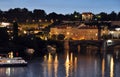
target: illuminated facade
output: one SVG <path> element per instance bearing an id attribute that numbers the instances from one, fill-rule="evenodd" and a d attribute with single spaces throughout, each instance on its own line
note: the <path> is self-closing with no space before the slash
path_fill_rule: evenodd
<path id="1" fill-rule="evenodd" d="M 90 12 L 86 12 L 82 13 L 82 20 L 84 21 L 88 21 L 93 19 L 93 14 Z"/>
<path id="2" fill-rule="evenodd" d="M 69 27 L 63 27 L 59 28 L 61 27 L 57 28 L 59 27 L 51 28 L 50 30 L 50 34 L 51 36 L 54 35 L 62 34 L 65 35 L 65 39 L 69 39 L 78 40 L 98 40 L 98 30 L 96 26 L 88 27 L 84 26 L 86 27 L 75 28 Z"/>

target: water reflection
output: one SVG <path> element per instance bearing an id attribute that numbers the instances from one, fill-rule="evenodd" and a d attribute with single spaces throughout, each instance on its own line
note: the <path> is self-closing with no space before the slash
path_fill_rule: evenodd
<path id="1" fill-rule="evenodd" d="M 67 51 L 67 57 L 65 63 L 66 76 L 67 77 L 69 77 L 69 70 L 70 66 L 69 55 Z"/>
<path id="2" fill-rule="evenodd" d="M 59 76 L 57 76 L 58 72 L 58 58 L 56 54 L 54 64 L 54 68 L 55 72 L 54 70 L 54 76 L 57 77 Z"/>
<path id="3" fill-rule="evenodd" d="M 43 65 L 44 77 L 57 77 L 58 67 L 58 57 L 56 53 L 53 57 L 53 55 L 49 53 L 49 54 L 44 56 L 44 63 L 43 61 L 44 64 Z"/>
<path id="4" fill-rule="evenodd" d="M 111 57 L 110 62 L 110 77 L 114 77 L 114 62 L 113 57 Z"/>
<path id="5" fill-rule="evenodd" d="M 18 77 L 17 75 L 19 75 L 22 74 L 24 72 L 24 68 L 14 68 L 14 67 L 6 67 L 4 68 L 2 67 L 2 68 L 0 68 L 0 77 Z M 19 71 L 20 70 L 20 72 Z M 21 77 L 19 76 L 19 77 Z"/>
<path id="6" fill-rule="evenodd" d="M 103 57 L 102 62 L 102 77 L 104 77 L 105 69 L 105 59 Z"/>
<path id="7" fill-rule="evenodd" d="M 73 53 L 71 53 L 67 52 L 65 56 L 58 56 L 57 54 L 53 55 L 52 56 L 49 52 L 49 54 L 44 56 L 44 58 L 43 62 L 44 60 L 43 65 L 44 77 L 49 77 L 47 76 L 52 77 L 60 77 L 58 76 L 63 75 L 66 77 L 73 76 L 77 76 L 77 72 L 76 74 L 77 70 L 77 57 L 74 57 Z M 65 73 L 62 72 L 62 75 L 60 72 L 60 70 L 63 71 L 65 70 Z M 62 63 L 61 60 L 64 60 Z M 66 68 L 61 68 L 64 67 Z"/>
<path id="8" fill-rule="evenodd" d="M 67 51 L 63 54 L 53 54 L 49 53 L 47 54 L 43 57 L 39 57 L 35 59 L 32 60 L 27 67 L 12 67 L 0 68 L 0 77 L 119 77 L 120 75 L 120 61 L 114 57 L 115 56 L 110 54 L 99 56 L 87 55 L 83 55 L 74 53 Z M 119 56 L 118 57 L 119 59 Z"/>

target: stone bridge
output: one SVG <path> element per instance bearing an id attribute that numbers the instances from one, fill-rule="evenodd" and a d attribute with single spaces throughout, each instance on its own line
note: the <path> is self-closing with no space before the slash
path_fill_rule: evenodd
<path id="1" fill-rule="evenodd" d="M 93 46 L 97 47 L 99 49 L 97 50 L 101 52 L 101 50 L 107 52 L 113 51 L 111 52 L 113 52 L 115 47 L 120 46 L 120 40 L 112 40 L 108 39 L 110 40 L 73 40 L 69 41 L 69 49 L 73 51 L 78 51 L 79 45 L 80 47 L 80 51 L 83 53 L 86 51 L 86 47 L 90 45 Z M 82 51 L 83 51 L 84 52 L 82 52 Z"/>
<path id="2" fill-rule="evenodd" d="M 120 40 L 63 40 L 61 41 L 51 41 L 47 42 L 47 44 L 52 45 L 56 45 L 57 50 L 59 51 L 63 51 L 65 49 L 66 51 L 66 49 L 70 51 L 77 52 L 80 48 L 80 52 L 84 53 L 86 50 L 88 46 L 93 46 L 98 49 L 99 52 L 103 51 L 101 52 L 104 52 L 113 51 L 114 47 L 120 46 Z"/>
<path id="3" fill-rule="evenodd" d="M 98 47 L 96 48 L 101 49 L 103 45 L 104 41 L 102 40 L 73 40 L 69 41 L 69 49 L 72 51 L 78 51 L 79 45 L 80 47 L 80 49 L 81 53 L 83 51 L 86 51 L 86 47 L 90 45 L 93 46 Z M 83 52 L 83 53 L 84 53 L 85 52 Z"/>

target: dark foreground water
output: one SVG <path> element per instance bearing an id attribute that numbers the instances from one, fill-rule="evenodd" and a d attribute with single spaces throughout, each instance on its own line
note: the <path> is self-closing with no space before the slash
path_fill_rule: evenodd
<path id="1" fill-rule="evenodd" d="M 73 53 L 75 54 L 66 52 L 64 53 L 57 54 L 51 55 L 50 53 L 45 55 L 46 56 L 41 57 L 33 58 L 27 62 L 29 62 L 29 63 L 27 67 L 0 67 L 0 77 L 120 77 L 120 64 L 119 57 L 117 56 L 110 55 L 110 54 L 102 56 L 88 55 L 82 55 L 75 53 Z"/>

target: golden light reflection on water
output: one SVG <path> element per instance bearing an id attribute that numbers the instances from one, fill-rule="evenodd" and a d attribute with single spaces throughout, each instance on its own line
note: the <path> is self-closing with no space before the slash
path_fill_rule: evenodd
<path id="1" fill-rule="evenodd" d="M 54 76 L 57 77 L 58 69 L 58 57 L 59 56 L 55 55 L 54 66 Z"/>
<path id="2" fill-rule="evenodd" d="M 75 57 L 74 64 L 74 68 L 75 70 L 74 69 L 75 75 L 75 77 L 77 77 L 77 57 Z"/>
<path id="3" fill-rule="evenodd" d="M 54 74 L 54 77 L 57 77 L 58 69 L 58 57 L 56 53 L 56 56 L 55 54 L 53 58 L 53 54 L 52 56 L 49 52 L 49 54 L 44 56 L 44 67 L 43 65 L 44 71 L 44 77 L 52 77 Z M 53 74 L 53 72 L 54 72 L 54 73 Z"/>
<path id="4" fill-rule="evenodd" d="M 54 63 L 57 64 L 58 64 L 58 56 L 56 54 L 55 57 Z"/>
<path id="5" fill-rule="evenodd" d="M 51 77 L 52 77 L 52 70 L 51 72 L 52 68 L 52 63 L 51 65 L 52 61 L 52 56 L 49 52 L 48 57 L 48 76 Z"/>
<path id="6" fill-rule="evenodd" d="M 47 76 L 51 77 L 54 76 L 54 77 L 58 77 L 58 72 L 59 62 L 58 55 L 57 54 L 53 55 L 52 56 L 49 52 L 49 54 L 44 56 L 44 68 L 43 66 L 44 70 L 44 77 L 49 77 Z M 74 57 L 73 53 L 68 54 L 70 53 L 66 53 L 65 60 L 65 65 L 64 63 L 65 67 L 65 71 L 66 77 L 72 76 L 74 76 L 72 75 L 77 76 L 77 72 L 76 74 L 77 70 L 77 57 Z"/>
<path id="7" fill-rule="evenodd" d="M 69 66 L 70 63 L 69 58 L 69 54 L 67 52 L 67 57 L 65 63 L 66 76 L 67 77 L 69 77 L 69 70 L 70 64 Z"/>
<path id="8" fill-rule="evenodd" d="M 52 56 L 49 52 L 48 57 L 48 63 L 51 63 L 52 61 Z"/>
<path id="9" fill-rule="evenodd" d="M 45 54 L 44 58 L 44 62 L 48 61 L 47 60 L 47 56 Z"/>
<path id="10" fill-rule="evenodd" d="M 10 76 L 11 71 L 10 67 L 6 69 L 6 72 L 7 76 Z"/>
<path id="11" fill-rule="evenodd" d="M 73 53 L 71 53 L 70 56 L 70 61 L 72 64 L 73 60 Z"/>
<path id="12" fill-rule="evenodd" d="M 114 77 L 114 62 L 113 57 L 111 57 L 110 62 L 110 77 Z"/>
<path id="13" fill-rule="evenodd" d="M 52 70 L 51 72 L 52 68 L 52 63 L 51 65 L 52 61 L 52 56 L 49 52 L 49 54 L 44 56 L 44 62 L 43 66 L 44 64 L 43 68 L 44 74 L 43 72 L 44 77 L 49 77 L 47 76 L 51 77 L 52 75 Z"/>
<path id="14" fill-rule="evenodd" d="M 11 74 L 11 68 L 9 66 L 8 68 L 4 68 L 0 69 L 0 77 L 5 74 L 5 75 L 10 76 Z"/>
<path id="15" fill-rule="evenodd" d="M 67 53 L 66 61 L 65 62 L 66 77 L 69 77 L 69 76 L 77 76 L 77 57 L 73 57 L 73 53 L 71 53 L 70 56 L 69 53 Z M 73 73 L 73 71 L 75 72 Z M 73 75 L 74 74 L 74 75 Z"/>
<path id="16" fill-rule="evenodd" d="M 47 69 L 47 65 L 44 65 L 43 68 L 44 73 L 43 71 L 43 73 L 44 77 L 47 77 L 47 71 L 46 73 Z M 47 55 L 45 55 L 44 57 L 44 61 L 46 64 L 47 60 Z"/>
<path id="17" fill-rule="evenodd" d="M 103 57 L 102 62 L 102 77 L 104 77 L 105 69 L 105 59 Z"/>
<path id="18" fill-rule="evenodd" d="M 67 52 L 67 57 L 65 63 L 67 65 L 69 65 L 69 54 Z"/>

